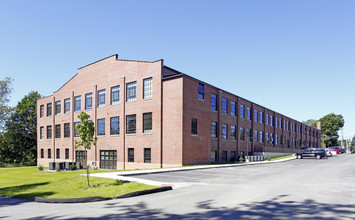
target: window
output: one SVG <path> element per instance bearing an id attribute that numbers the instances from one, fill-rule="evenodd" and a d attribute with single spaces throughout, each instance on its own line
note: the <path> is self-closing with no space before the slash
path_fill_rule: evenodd
<path id="1" fill-rule="evenodd" d="M 245 118 L 244 105 L 241 104 L 240 107 L 240 116 L 241 118 Z"/>
<path id="2" fill-rule="evenodd" d="M 144 148 L 144 163 L 151 163 L 151 148 Z"/>
<path id="3" fill-rule="evenodd" d="M 197 119 L 196 118 L 192 118 L 191 121 L 191 134 L 196 135 L 197 135 Z"/>
<path id="4" fill-rule="evenodd" d="M 211 136 L 212 138 L 216 138 L 217 136 L 217 122 L 211 122 Z"/>
<path id="5" fill-rule="evenodd" d="M 75 97 L 74 98 L 74 111 L 81 111 L 81 96 L 77 96 Z"/>
<path id="6" fill-rule="evenodd" d="M 152 133 L 152 113 L 143 113 L 143 133 Z"/>
<path id="7" fill-rule="evenodd" d="M 85 164 L 86 162 L 86 158 L 87 154 L 86 151 L 76 151 L 76 162 L 80 162 L 81 164 Z"/>
<path id="8" fill-rule="evenodd" d="M 247 107 L 247 119 L 250 120 L 251 120 L 251 108 L 249 107 Z"/>
<path id="9" fill-rule="evenodd" d="M 119 118 L 118 116 L 116 117 L 111 117 L 110 120 L 110 135 L 118 135 L 120 133 L 119 124 Z"/>
<path id="10" fill-rule="evenodd" d="M 269 125 L 269 114 L 266 114 L 266 125 Z"/>
<path id="11" fill-rule="evenodd" d="M 217 95 L 212 93 L 211 96 L 211 110 L 217 111 Z"/>
<path id="12" fill-rule="evenodd" d="M 274 137 L 272 133 L 271 132 L 270 137 L 271 143 L 274 144 Z"/>
<path id="13" fill-rule="evenodd" d="M 120 86 L 114 86 L 116 87 L 112 87 L 111 90 L 111 105 L 115 105 L 119 103 L 119 98 Z"/>
<path id="14" fill-rule="evenodd" d="M 44 127 L 42 127 L 44 126 L 40 127 L 40 139 L 44 139 Z"/>
<path id="15" fill-rule="evenodd" d="M 278 143 L 278 134 L 276 134 L 275 139 L 277 145 Z"/>
<path id="16" fill-rule="evenodd" d="M 244 127 L 240 127 L 240 139 L 241 141 L 245 141 L 245 131 Z"/>
<path id="17" fill-rule="evenodd" d="M 136 134 L 136 116 L 135 114 L 133 115 L 127 115 L 126 118 L 126 134 Z"/>
<path id="18" fill-rule="evenodd" d="M 79 122 L 74 122 L 74 137 L 78 137 L 79 136 L 76 128 L 77 125 L 81 123 Z"/>
<path id="19" fill-rule="evenodd" d="M 48 103 L 47 106 L 47 117 L 50 117 L 52 114 L 52 103 Z"/>
<path id="20" fill-rule="evenodd" d="M 41 149 L 40 152 L 41 158 L 44 158 L 44 149 Z"/>
<path id="21" fill-rule="evenodd" d="M 222 162 L 227 162 L 227 151 L 222 151 Z"/>
<path id="22" fill-rule="evenodd" d="M 258 131 L 256 130 L 254 130 L 254 142 L 258 142 Z"/>
<path id="23" fill-rule="evenodd" d="M 198 98 L 204 100 L 204 96 L 205 92 L 204 89 L 204 85 L 200 83 L 199 82 L 198 91 Z"/>
<path id="24" fill-rule="evenodd" d="M 61 101 L 56 101 L 55 112 L 56 115 L 59 115 L 61 111 Z"/>
<path id="25" fill-rule="evenodd" d="M 254 110 L 254 121 L 257 122 L 258 122 L 258 110 Z"/>
<path id="26" fill-rule="evenodd" d="M 227 139 L 228 133 L 228 128 L 227 124 L 222 124 L 222 137 L 223 139 Z"/>
<path id="27" fill-rule="evenodd" d="M 70 136 L 70 123 L 65 123 L 64 126 L 64 138 L 69 138 Z"/>
<path id="28" fill-rule="evenodd" d="M 263 143 L 264 142 L 263 138 L 264 139 L 263 135 L 263 131 L 260 131 L 260 138 L 259 139 L 260 143 Z"/>
<path id="29" fill-rule="evenodd" d="M 56 150 L 56 159 L 60 159 L 60 149 L 58 147 Z"/>
<path id="30" fill-rule="evenodd" d="M 100 153 L 100 168 L 103 169 L 116 169 L 117 167 L 117 151 L 115 150 L 101 150 Z"/>
<path id="31" fill-rule="evenodd" d="M 92 93 L 89 93 L 85 95 L 85 109 L 87 110 L 91 110 L 92 108 Z"/>
<path id="32" fill-rule="evenodd" d="M 136 101 L 136 81 L 128 83 L 126 85 L 126 101 L 129 102 Z"/>
<path id="33" fill-rule="evenodd" d="M 103 90 L 99 90 L 98 93 L 98 100 L 97 98 L 98 102 L 98 107 L 106 106 L 105 105 L 105 91 L 106 93 L 105 89 L 101 89 Z"/>
<path id="34" fill-rule="evenodd" d="M 68 113 L 70 110 L 70 99 L 68 98 L 69 99 L 65 99 L 64 102 L 64 113 Z"/>
<path id="35" fill-rule="evenodd" d="M 151 99 L 152 97 L 152 78 L 146 78 L 148 79 L 144 79 L 143 82 L 143 99 Z"/>
<path id="36" fill-rule="evenodd" d="M 236 151 L 231 151 L 230 154 L 230 161 L 233 162 L 236 160 Z"/>
<path id="37" fill-rule="evenodd" d="M 278 126 L 278 117 L 276 117 L 275 122 L 276 129 Z"/>
<path id="38" fill-rule="evenodd" d="M 233 101 L 231 101 L 231 114 L 232 116 L 236 116 L 236 103 Z"/>
<path id="39" fill-rule="evenodd" d="M 232 125 L 231 128 L 231 140 L 236 140 L 236 126 Z"/>
<path id="40" fill-rule="evenodd" d="M 250 129 L 248 127 L 247 129 L 247 134 L 248 142 L 251 142 L 252 140 L 252 134 Z"/>
<path id="41" fill-rule="evenodd" d="M 47 139 L 52 139 L 52 126 L 50 125 L 51 126 L 47 126 Z"/>
<path id="42" fill-rule="evenodd" d="M 65 151 L 65 159 L 69 159 L 69 148 L 66 148 Z"/>
<path id="43" fill-rule="evenodd" d="M 51 149 L 48 149 L 48 159 L 51 159 Z"/>
<path id="44" fill-rule="evenodd" d="M 260 111 L 260 123 L 263 123 L 263 117 L 264 115 L 262 114 L 264 113 Z"/>
<path id="45" fill-rule="evenodd" d="M 41 105 L 40 108 L 40 118 L 43 118 L 44 116 L 44 105 Z"/>
<path id="46" fill-rule="evenodd" d="M 134 148 L 128 148 L 128 162 L 134 162 Z"/>
<path id="47" fill-rule="evenodd" d="M 226 98 L 222 98 L 222 113 L 228 114 L 228 100 Z"/>
<path id="48" fill-rule="evenodd" d="M 282 122 L 281 124 L 282 120 L 280 117 L 279 122 L 279 128 L 282 128 Z"/>
<path id="49" fill-rule="evenodd" d="M 273 116 L 271 114 L 270 119 L 270 126 L 273 126 Z"/>
<path id="50" fill-rule="evenodd" d="M 266 143 L 269 143 L 269 134 L 270 133 L 266 132 Z"/>
<path id="51" fill-rule="evenodd" d="M 55 132 L 56 132 L 55 138 L 61 138 L 61 125 L 59 124 L 57 125 L 55 125 L 55 130 L 56 128 Z"/>
<path id="52" fill-rule="evenodd" d="M 105 135 L 105 118 L 101 119 L 98 119 L 97 122 L 97 135 Z"/>

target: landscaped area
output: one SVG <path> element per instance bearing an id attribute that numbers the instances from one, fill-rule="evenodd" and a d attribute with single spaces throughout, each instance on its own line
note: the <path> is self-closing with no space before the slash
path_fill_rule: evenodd
<path id="1" fill-rule="evenodd" d="M 19 167 L 17 168 L 0 168 L 0 196 L 7 197 L 11 197 L 32 200 L 37 196 L 47 198 L 79 198 L 96 196 L 105 197 L 116 197 L 128 193 L 155 188 L 158 187 L 132 182 L 127 182 L 118 180 L 94 177 L 90 177 L 91 188 L 87 188 L 87 183 L 86 176 L 82 176 L 79 174 L 85 174 L 86 170 L 74 171 L 53 172 L 39 171 L 37 167 Z M 90 173 L 107 172 L 107 171 L 92 170 Z"/>

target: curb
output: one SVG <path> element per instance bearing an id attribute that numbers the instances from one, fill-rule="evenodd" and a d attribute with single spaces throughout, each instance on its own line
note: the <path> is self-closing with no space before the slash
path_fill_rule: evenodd
<path id="1" fill-rule="evenodd" d="M 35 202 L 44 203 L 85 203 L 92 202 L 105 201 L 115 199 L 121 199 L 139 196 L 144 195 L 172 190 L 172 186 L 166 186 L 162 187 L 153 189 L 145 190 L 129 193 L 116 197 L 110 198 L 112 197 L 95 197 L 77 198 L 57 199 L 52 199 L 39 197 L 35 197 L 34 200 Z"/>

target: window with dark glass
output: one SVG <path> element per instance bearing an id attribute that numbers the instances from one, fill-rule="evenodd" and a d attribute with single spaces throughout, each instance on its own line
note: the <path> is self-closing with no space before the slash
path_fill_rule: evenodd
<path id="1" fill-rule="evenodd" d="M 217 111 L 217 95 L 212 93 L 211 96 L 211 110 Z"/>
<path id="2" fill-rule="evenodd" d="M 64 138 L 69 138 L 70 136 L 70 123 L 65 123 L 64 126 Z"/>
<path id="3" fill-rule="evenodd" d="M 47 117 L 50 117 L 52 114 L 52 103 L 48 103 L 47 106 Z"/>
<path id="4" fill-rule="evenodd" d="M 251 108 L 249 107 L 247 107 L 247 119 L 250 120 L 251 120 Z"/>
<path id="5" fill-rule="evenodd" d="M 278 128 L 278 117 L 276 117 L 275 122 L 275 127 Z"/>
<path id="6" fill-rule="evenodd" d="M 282 124 L 281 121 L 282 119 L 280 117 L 279 122 L 279 128 L 282 128 Z"/>
<path id="7" fill-rule="evenodd" d="M 44 105 L 41 105 L 40 108 L 40 118 L 43 118 L 44 116 Z"/>
<path id="8" fill-rule="evenodd" d="M 103 169 L 110 169 L 115 170 L 117 167 L 117 151 L 115 150 L 100 150 L 100 168 Z"/>
<path id="9" fill-rule="evenodd" d="M 74 161 L 79 162 L 82 164 L 85 164 L 86 162 L 87 152 L 85 151 L 76 151 L 76 160 Z"/>
<path id="10" fill-rule="evenodd" d="M 251 129 L 247 128 L 247 138 L 250 143 L 252 140 L 252 134 Z"/>
<path id="11" fill-rule="evenodd" d="M 236 140 L 236 126 L 232 125 L 231 128 L 231 140 Z"/>
<path id="12" fill-rule="evenodd" d="M 68 113 L 70 110 L 70 99 L 68 98 L 69 99 L 65 99 L 64 102 L 64 113 Z"/>
<path id="13" fill-rule="evenodd" d="M 144 148 L 144 163 L 151 163 L 151 148 Z"/>
<path id="14" fill-rule="evenodd" d="M 126 85 L 126 102 L 136 101 L 136 81 L 128 83 Z"/>
<path id="15" fill-rule="evenodd" d="M 244 127 L 240 127 L 240 139 L 241 141 L 245 141 L 245 131 Z"/>
<path id="16" fill-rule="evenodd" d="M 230 161 L 233 162 L 236 160 L 236 151 L 231 151 L 230 154 Z"/>
<path id="17" fill-rule="evenodd" d="M 269 143 L 269 134 L 270 133 L 266 132 L 266 143 Z"/>
<path id="18" fill-rule="evenodd" d="M 59 124 L 57 125 L 55 125 L 55 130 L 56 128 L 55 133 L 56 131 L 56 137 L 54 138 L 61 138 L 61 125 Z"/>
<path id="19" fill-rule="evenodd" d="M 42 127 L 44 126 L 40 127 L 40 139 L 44 139 L 44 127 Z"/>
<path id="20" fill-rule="evenodd" d="M 228 114 L 228 100 L 226 98 L 222 98 L 222 113 Z"/>
<path id="21" fill-rule="evenodd" d="M 198 90 L 198 98 L 203 100 L 204 98 L 205 91 L 204 90 L 204 84 L 199 83 Z"/>
<path id="22" fill-rule="evenodd" d="M 258 142 L 258 131 L 256 130 L 254 130 L 254 142 Z"/>
<path id="23" fill-rule="evenodd" d="M 42 149 L 40 150 L 41 158 L 44 158 L 44 149 Z"/>
<path id="24" fill-rule="evenodd" d="M 254 112 L 254 121 L 257 122 L 258 122 L 258 110 L 255 109 Z"/>
<path id="25" fill-rule="evenodd" d="M 143 133 L 152 133 L 152 113 L 143 113 Z"/>
<path id="26" fill-rule="evenodd" d="M 148 79 L 144 79 L 143 82 L 143 99 L 151 99 L 152 97 L 152 78 L 146 78 Z"/>
<path id="27" fill-rule="evenodd" d="M 134 162 L 134 148 L 128 148 L 128 162 Z"/>
<path id="28" fill-rule="evenodd" d="M 105 118 L 101 118 L 103 119 L 98 119 L 97 122 L 97 135 L 105 135 Z"/>
<path id="29" fill-rule="evenodd" d="M 110 135 L 118 135 L 120 133 L 119 124 L 119 118 L 118 116 L 116 117 L 111 117 L 110 120 Z"/>
<path id="30" fill-rule="evenodd" d="M 92 93 L 89 93 L 85 95 L 85 109 L 87 110 L 91 110 L 92 108 Z"/>
<path id="31" fill-rule="evenodd" d="M 65 151 L 65 159 L 69 159 L 69 148 L 66 148 Z"/>
<path id="32" fill-rule="evenodd" d="M 104 89 L 100 90 L 98 92 L 98 97 L 97 101 L 98 103 L 98 107 L 102 107 L 105 106 L 105 98 L 106 100 L 105 96 L 106 90 Z"/>
<path id="33" fill-rule="evenodd" d="M 56 159 L 60 159 L 60 149 L 58 147 L 56 150 Z"/>
<path id="34" fill-rule="evenodd" d="M 240 107 L 240 117 L 243 118 L 245 117 L 244 105 L 241 104 Z"/>
<path id="35" fill-rule="evenodd" d="M 119 103 L 119 98 L 120 86 L 114 86 L 116 87 L 112 87 L 111 90 L 111 105 L 115 105 Z"/>
<path id="36" fill-rule="evenodd" d="M 226 124 L 222 124 L 222 137 L 223 139 L 227 139 L 228 133 L 228 125 Z"/>
<path id="37" fill-rule="evenodd" d="M 236 116 L 236 103 L 233 101 L 231 101 L 231 114 L 232 116 Z"/>
<path id="38" fill-rule="evenodd" d="M 270 135 L 270 140 L 273 145 L 274 142 L 274 136 L 272 132 Z"/>
<path id="39" fill-rule="evenodd" d="M 61 101 L 56 101 L 55 112 L 56 115 L 60 114 L 61 110 Z"/>
<path id="40" fill-rule="evenodd" d="M 77 125 L 81 123 L 79 122 L 74 122 L 74 137 L 78 137 L 79 136 L 76 128 Z"/>
<path id="41" fill-rule="evenodd" d="M 198 127 L 197 123 L 197 119 L 196 118 L 192 118 L 191 121 L 191 134 L 196 135 L 197 135 L 197 125 Z"/>
<path id="42" fill-rule="evenodd" d="M 222 151 L 222 162 L 227 162 L 227 151 Z"/>
<path id="43" fill-rule="evenodd" d="M 52 137 L 52 126 L 50 125 L 51 126 L 47 126 L 47 139 L 51 139 Z"/>
<path id="44" fill-rule="evenodd" d="M 135 114 L 133 115 L 127 115 L 126 118 L 126 133 L 129 134 L 136 134 L 136 116 Z"/>
<path id="45" fill-rule="evenodd" d="M 217 122 L 211 122 L 211 136 L 212 138 L 216 138 L 217 136 Z"/>
<path id="46" fill-rule="evenodd" d="M 75 97 L 74 98 L 74 111 L 81 111 L 81 96 L 77 96 Z"/>
<path id="47" fill-rule="evenodd" d="M 48 149 L 48 159 L 51 159 L 51 149 Z"/>

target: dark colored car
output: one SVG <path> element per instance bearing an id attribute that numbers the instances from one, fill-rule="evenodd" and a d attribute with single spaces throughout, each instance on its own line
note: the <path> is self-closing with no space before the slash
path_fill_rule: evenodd
<path id="1" fill-rule="evenodd" d="M 326 153 L 325 149 L 319 148 L 309 148 L 311 149 L 306 149 L 301 152 L 297 152 L 296 154 L 296 158 L 299 159 L 303 159 L 305 157 L 314 157 L 318 159 L 323 159 L 321 158 L 326 157 Z"/>

